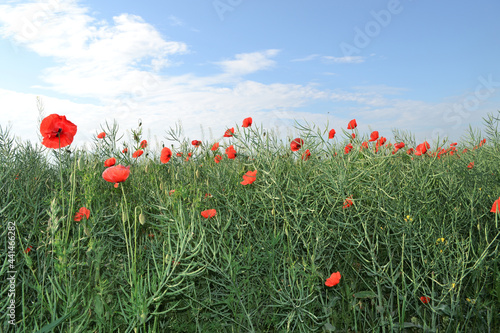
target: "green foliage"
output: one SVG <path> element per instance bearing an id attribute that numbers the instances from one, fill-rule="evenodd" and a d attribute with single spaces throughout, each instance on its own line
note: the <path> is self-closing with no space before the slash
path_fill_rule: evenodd
<path id="1" fill-rule="evenodd" d="M 257 127 L 236 129 L 234 136 L 222 142 L 218 151 L 211 151 L 213 142 L 196 147 L 181 137 L 181 127 L 170 131 L 170 138 L 179 141 L 168 164 L 159 163 L 158 153 L 147 147 L 144 155 L 136 159 L 130 155 L 141 146 L 141 124 L 132 133 L 132 142 L 117 148 L 118 124 L 97 129 L 96 134 L 103 130 L 108 134 L 87 150 L 50 151 L 38 145 L 15 144 L 8 130 L 0 129 L 0 218 L 16 223 L 16 246 L 15 255 L 17 332 L 305 332 L 404 331 L 412 332 L 493 331 L 499 327 L 500 281 L 498 216 L 489 211 L 500 193 L 498 117 L 485 119 L 488 142 L 480 145 L 479 133 L 471 130 L 471 136 L 452 153 L 437 157 L 438 147 L 433 143 L 425 156 L 407 155 L 406 148 L 416 146 L 412 136 L 395 130 L 396 142 L 405 141 L 408 147 L 392 154 L 392 147 L 359 149 L 366 136 L 358 132 L 355 140 L 345 131 L 346 141 L 325 139 L 327 131 L 308 124 L 298 128 L 305 147 L 293 153 L 288 143 Z M 131 165 L 131 176 L 117 188 L 102 179 L 105 159 L 116 156 L 118 164 Z M 252 185 L 241 185 L 243 173 L 257 169 L 257 179 Z M 338 285 L 326 288 L 325 281 L 336 270 L 343 275 Z M 9 260 L 7 251 L 1 251 L 1 276 L 7 276 Z M 80 206 L 90 209 L 90 219 L 73 220 Z M 223 150 L 233 144 L 238 154 L 234 160 L 228 159 Z M 218 215 L 209 219 L 202 218 L 200 211 L 216 208 Z M 10 331 L 6 311 L 2 311 L 0 329 Z M 7 280 L 2 279 L 2 299 L 8 299 Z M 7 229 L 1 232 L 0 241 L 7 249 Z M 349 139 L 355 148 L 347 155 L 343 149 Z M 312 153 L 308 161 L 301 158 L 307 148 Z M 352 196 L 353 206 L 343 208 L 348 197 Z M 215 155 L 225 155 L 221 163 L 214 163 Z M 431 299 L 426 305 L 419 299 L 424 295 Z"/>

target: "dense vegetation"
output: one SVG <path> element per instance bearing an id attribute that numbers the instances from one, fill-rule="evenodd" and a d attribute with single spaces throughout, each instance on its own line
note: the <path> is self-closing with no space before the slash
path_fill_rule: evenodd
<path id="1" fill-rule="evenodd" d="M 410 135 L 394 131 L 394 142 L 368 141 L 369 133 L 359 133 L 356 127 L 328 139 L 328 132 L 313 125 L 297 126 L 299 150 L 290 150 L 292 137 L 284 141 L 254 124 L 245 128 L 239 126 L 227 137 L 195 145 L 180 136 L 179 129 L 170 131 L 169 139 L 178 140 L 167 163 L 160 162 L 160 152 L 142 142 L 141 127 L 132 131 L 132 140 L 123 144 L 116 124 L 95 130 L 105 132 L 89 149 L 49 149 L 38 143 L 16 143 L 7 129 L 0 128 L 0 217 L 3 225 L 15 222 L 15 257 L 8 255 L 8 227 L 1 230 L 2 308 L 0 330 L 14 331 L 8 320 L 9 264 L 15 264 L 16 332 L 302 332 L 366 332 L 370 331 L 445 332 L 492 332 L 500 327 L 500 279 L 498 215 L 490 210 L 500 195 L 500 148 L 499 119 L 491 116 L 485 119 L 485 135 L 474 129 L 455 146 L 445 139 L 430 143 L 428 151 L 415 155 L 418 144 Z M 103 179 L 104 162 L 114 156 L 118 165 L 130 165 L 130 176 L 116 187 Z M 324 282 L 337 270 L 341 275 L 340 282 L 330 288 Z M 257 170 L 256 177 L 249 185 L 241 184 L 247 172 Z M 237 156 L 232 159 L 223 151 L 232 144 Z M 216 215 L 205 219 L 200 212 L 215 208 Z M 406 147 L 395 151 L 394 144 L 404 142 Z M 143 156 L 131 157 L 136 150 L 144 150 Z M 210 149 L 217 140 L 221 144 L 217 150 Z M 89 218 L 79 208 L 90 210 Z M 345 148 L 350 141 L 352 150 Z"/>

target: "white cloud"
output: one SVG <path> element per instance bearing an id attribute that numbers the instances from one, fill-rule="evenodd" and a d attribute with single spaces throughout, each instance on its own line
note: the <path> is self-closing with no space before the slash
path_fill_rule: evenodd
<path id="1" fill-rule="evenodd" d="M 437 140 L 437 133 L 440 137 L 447 136 L 454 141 L 458 140 L 467 128 L 472 116 L 464 118 L 452 112 L 453 102 L 429 103 L 419 101 L 385 98 L 375 93 L 348 92 L 326 93 L 309 86 L 279 84 L 267 85 L 251 81 L 243 81 L 230 88 L 211 88 L 191 90 L 189 84 L 182 88 L 178 85 L 170 86 L 176 93 L 163 95 L 159 92 L 146 101 L 136 101 L 135 108 L 120 107 L 116 108 L 98 105 L 77 103 L 64 99 L 44 97 L 45 115 L 55 113 L 64 115 L 78 126 L 78 131 L 73 145 L 89 144 L 106 122 L 111 123 L 116 120 L 120 127 L 120 134 L 129 133 L 130 129 L 136 128 L 138 118 L 142 119 L 145 130 L 143 137 L 154 145 L 156 139 L 170 145 L 165 138 L 166 131 L 181 120 L 186 138 L 208 141 L 211 137 L 206 131 L 213 133 L 214 139 L 220 139 L 226 128 L 234 126 L 241 127 L 241 121 L 248 116 L 253 117 L 255 126 L 263 125 L 266 129 L 278 129 L 282 135 L 292 135 L 294 122 L 314 124 L 323 129 L 327 123 L 339 133 L 346 128 L 348 121 L 353 118 L 357 119 L 360 138 L 369 134 L 371 130 L 376 130 L 391 140 L 393 129 L 410 131 L 416 135 L 418 142 Z M 12 133 L 33 142 L 39 142 L 37 136 L 38 112 L 36 106 L 36 96 L 0 89 L 0 99 L 4 105 L 9 105 L 2 114 L 3 120 L 12 125 Z M 322 100 L 343 103 L 344 107 L 340 108 L 333 103 L 329 114 L 302 111 L 300 107 L 305 105 L 311 100 Z M 478 119 L 495 110 L 490 104 L 472 114 Z M 161 89 L 169 89 L 168 83 L 160 82 Z M 342 134 L 336 138 L 341 142 L 346 139 Z M 200 130 L 201 125 L 205 134 Z"/>
<path id="2" fill-rule="evenodd" d="M 249 74 L 261 70 L 265 70 L 270 68 L 275 65 L 275 61 L 268 58 L 276 56 L 280 51 L 275 49 L 271 49 L 261 52 L 245 53 L 241 54 L 237 54 L 233 60 L 227 60 L 216 63 L 221 66 L 224 72 L 232 76 L 239 76 Z"/>
<path id="3" fill-rule="evenodd" d="M 186 53 L 188 49 L 186 43 L 174 41 L 166 41 L 156 29 L 138 16 L 125 14 L 113 17 L 113 23 L 99 22 L 87 14 L 88 10 L 78 5 L 76 1 L 53 0 L 49 5 L 34 3 L 12 6 L 4 5 L 0 7 L 0 20 L 3 24 L 0 35 L 11 39 L 44 57 L 51 57 L 60 65 L 45 69 L 43 79 L 49 85 L 44 87 L 68 95 L 102 98 L 108 96 L 117 96 L 130 91 L 139 79 L 152 70 L 158 70 L 170 64 L 169 56 Z"/>

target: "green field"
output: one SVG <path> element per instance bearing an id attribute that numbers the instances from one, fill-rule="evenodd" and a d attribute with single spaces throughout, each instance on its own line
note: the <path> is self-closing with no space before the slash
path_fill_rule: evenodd
<path id="1" fill-rule="evenodd" d="M 47 148 L 40 143 L 16 143 L 8 129 L 0 127 L 0 216 L 3 226 L 1 237 L 2 306 L 0 328 L 2 332 L 272 332 L 498 332 L 500 325 L 500 278 L 498 214 L 491 211 L 500 194 L 500 137 L 498 116 L 489 115 L 482 129 L 473 129 L 455 145 L 445 138 L 429 143 L 428 151 L 415 155 L 418 144 L 408 132 L 379 133 L 392 138 L 376 149 L 377 141 L 369 142 L 370 134 L 338 124 L 334 139 L 328 139 L 329 129 L 309 124 L 296 126 L 297 135 L 283 140 L 254 122 L 250 128 L 233 124 L 235 135 L 195 144 L 181 136 L 179 127 L 168 132 L 173 157 L 166 163 L 160 163 L 160 147 L 141 147 L 143 129 L 122 130 L 115 124 L 97 128 L 93 143 L 86 150 L 69 147 L 58 149 Z M 130 166 L 130 176 L 116 187 L 103 179 L 104 162 L 113 156 L 120 165 Z M 9 324 L 8 299 L 15 299 L 15 327 Z M 339 283 L 328 288 L 324 283 L 335 272 L 342 274 Z M 247 172 L 257 170 L 254 183 L 241 185 Z M 297 151 L 292 151 L 290 143 L 296 136 L 304 141 Z M 74 219 L 81 206 L 87 208 L 91 215 Z M 11 270 L 16 270 L 14 295 L 8 277 Z M 232 144 L 237 156 L 231 160 L 225 152 Z M 216 215 L 205 219 L 201 212 L 215 208 Z M 143 149 L 144 155 L 133 159 L 132 152 Z M 394 144 L 404 142 L 405 147 L 394 152 Z M 215 142 L 221 143 L 217 151 L 210 150 Z M 131 132 L 129 142 L 119 137 Z M 346 153 L 345 146 L 351 142 L 353 149 Z M 8 241 L 14 233 L 14 246 Z M 104 130 L 105 138 L 96 138 Z"/>

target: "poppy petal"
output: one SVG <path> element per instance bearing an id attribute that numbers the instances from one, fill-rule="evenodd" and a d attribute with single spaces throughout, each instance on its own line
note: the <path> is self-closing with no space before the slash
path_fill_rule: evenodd
<path id="1" fill-rule="evenodd" d="M 51 114 L 43 119 L 40 125 L 40 132 L 43 138 L 42 144 L 48 148 L 53 148 L 55 149 L 64 147 L 69 145 L 73 142 L 73 138 L 77 131 L 77 126 L 71 122 L 67 120 L 65 116 L 61 116 L 56 114 Z"/>

